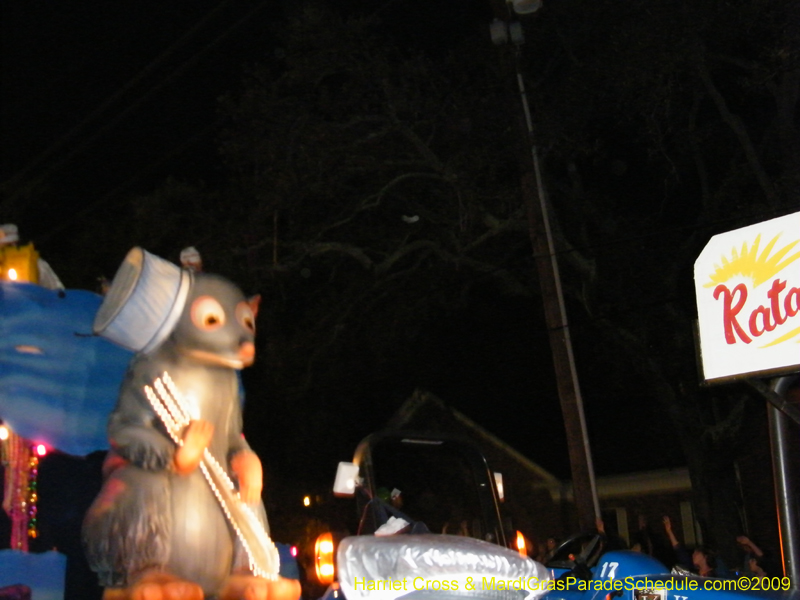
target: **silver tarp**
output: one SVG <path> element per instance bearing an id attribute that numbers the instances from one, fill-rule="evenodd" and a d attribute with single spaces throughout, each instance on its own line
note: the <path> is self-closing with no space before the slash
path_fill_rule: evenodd
<path id="1" fill-rule="evenodd" d="M 551 579 L 548 570 L 542 565 L 512 550 L 487 542 L 467 537 L 433 534 L 416 535 L 372 536 L 356 536 L 342 539 L 337 552 L 337 562 L 340 586 L 347 600 L 392 600 L 406 596 L 410 598 L 488 598 L 508 600 L 533 600 L 547 591 L 547 582 Z"/>

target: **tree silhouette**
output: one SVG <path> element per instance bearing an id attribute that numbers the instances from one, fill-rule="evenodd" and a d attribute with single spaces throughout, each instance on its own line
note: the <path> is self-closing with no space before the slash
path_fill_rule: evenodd
<path id="1" fill-rule="evenodd" d="M 578 364 L 610 349 L 620 366 L 646 383 L 645 392 L 659 403 L 674 424 L 691 471 L 697 510 L 705 538 L 731 560 L 736 529 L 742 527 L 731 458 L 748 433 L 744 417 L 747 403 L 759 402 L 732 385 L 704 391 L 699 385 L 691 330 L 695 312 L 692 290 L 692 264 L 710 235 L 794 211 L 800 204 L 797 102 L 800 91 L 800 14 L 792 2 L 770 1 L 741 4 L 671 1 L 618 3 L 578 1 L 554 4 L 529 26 L 530 46 L 526 49 L 540 141 L 547 150 L 546 163 L 552 203 L 560 224 L 560 240 L 574 311 L 592 320 L 578 350 Z"/>

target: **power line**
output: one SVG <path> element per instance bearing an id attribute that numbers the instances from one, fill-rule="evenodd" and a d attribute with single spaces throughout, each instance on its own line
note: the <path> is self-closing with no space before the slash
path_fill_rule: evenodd
<path id="1" fill-rule="evenodd" d="M 215 129 L 219 124 L 219 120 L 212 123 L 181 144 L 171 150 L 139 171 L 115 188 L 89 204 L 83 206 L 78 210 L 72 212 L 69 217 L 60 221 L 57 225 L 46 232 L 37 235 L 39 242 L 44 242 L 53 236 L 66 229 L 100 206 L 112 206 L 109 201 L 143 176 L 153 172 L 172 158 L 179 155 L 186 149 Z"/>
<path id="2" fill-rule="evenodd" d="M 689 232 L 720 228 L 725 225 L 733 223 L 753 223 L 760 222 L 766 219 L 775 218 L 793 212 L 789 209 L 774 209 L 772 210 L 709 221 L 699 224 L 686 225 L 660 229 L 634 236 L 611 239 L 606 241 L 575 246 L 565 249 L 555 250 L 557 255 L 566 255 L 588 250 L 596 250 L 618 245 L 629 244 L 650 239 L 670 233 Z"/>
<path id="3" fill-rule="evenodd" d="M 49 169 L 49 173 L 55 170 L 93 141 L 106 130 L 118 122 L 145 100 L 187 69 L 222 42 L 250 19 L 259 10 L 268 4 L 268 0 L 264 0 L 249 11 L 241 18 L 228 28 L 201 51 L 195 54 L 174 71 L 166 80 L 151 89 L 99 131 Z M 92 203 L 84 206 L 78 211 L 73 212 L 70 218 L 61 222 L 51 230 L 41 235 L 39 239 L 46 239 L 65 229 L 68 225 L 77 220 L 98 206 L 107 205 L 109 199 L 113 198 L 129 185 L 137 180 L 143 175 L 151 172 L 171 158 L 177 155 L 216 128 L 221 123 L 218 119 L 194 135 L 182 144 L 174 148 L 144 168 L 138 171 L 124 182 Z"/>
<path id="4" fill-rule="evenodd" d="M 1 185 L 11 191 L 0 207 L 6 209 L 18 199 L 22 191 L 20 184 L 31 172 L 84 130 L 86 126 L 95 120 L 116 103 L 130 90 L 159 67 L 172 55 L 191 39 L 229 4 L 231 0 L 224 0 L 220 3 L 130 80 L 67 132 L 24 166 L 18 173 Z M 80 151 L 87 145 L 134 108 L 144 99 L 152 94 L 147 93 L 98 132 L 64 158 L 48 168 L 40 178 L 46 177 Z M 175 72 L 167 80 L 174 79 Z M 199 54 L 206 53 L 207 48 Z M 253 11 L 247 14 L 249 18 Z"/>

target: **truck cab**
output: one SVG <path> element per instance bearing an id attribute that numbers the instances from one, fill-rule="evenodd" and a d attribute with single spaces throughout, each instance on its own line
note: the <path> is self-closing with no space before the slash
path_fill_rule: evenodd
<path id="1" fill-rule="evenodd" d="M 340 463 L 338 482 L 333 493 L 346 496 L 350 490 L 347 472 L 358 479 L 352 487 L 360 520 L 358 534 L 372 533 L 386 522 L 384 517 L 403 515 L 419 532 L 424 527 L 428 532 L 467 536 L 505 546 L 507 542 L 500 513 L 500 495 L 494 475 L 480 451 L 466 440 L 395 432 L 374 434 L 362 441 L 356 449 L 353 463 Z"/>
<path id="2" fill-rule="evenodd" d="M 417 596 L 422 591 L 413 584 L 437 585 L 445 580 L 465 591 L 460 578 L 481 581 L 482 569 L 474 570 L 477 563 L 508 565 L 508 576 L 549 579 L 546 568 L 507 546 L 510 532 L 504 530 L 501 514 L 502 488 L 500 474 L 492 472 L 480 450 L 468 441 L 455 437 L 392 431 L 371 434 L 357 446 L 352 462 L 339 462 L 334 487 L 334 495 L 353 498 L 357 522 L 356 535 L 336 540 L 331 533 L 323 533 L 317 540 L 315 550 L 315 572 L 319 583 L 330 585 L 323 597 L 357 599 L 363 590 L 351 588 L 353 581 L 370 581 L 370 576 L 383 581 L 402 581 L 408 586 L 403 591 Z M 395 569 L 411 563 L 428 567 L 401 573 Z M 503 576 L 502 569 L 490 568 L 486 574 L 493 577 Z M 459 570 L 460 563 L 467 571 Z"/>

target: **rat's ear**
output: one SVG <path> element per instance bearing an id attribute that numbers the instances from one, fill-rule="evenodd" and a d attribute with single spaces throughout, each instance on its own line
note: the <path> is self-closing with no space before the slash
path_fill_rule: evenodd
<path id="1" fill-rule="evenodd" d="M 247 299 L 247 301 L 253 313 L 254 318 L 257 316 L 261 300 L 260 294 L 257 294 Z"/>

